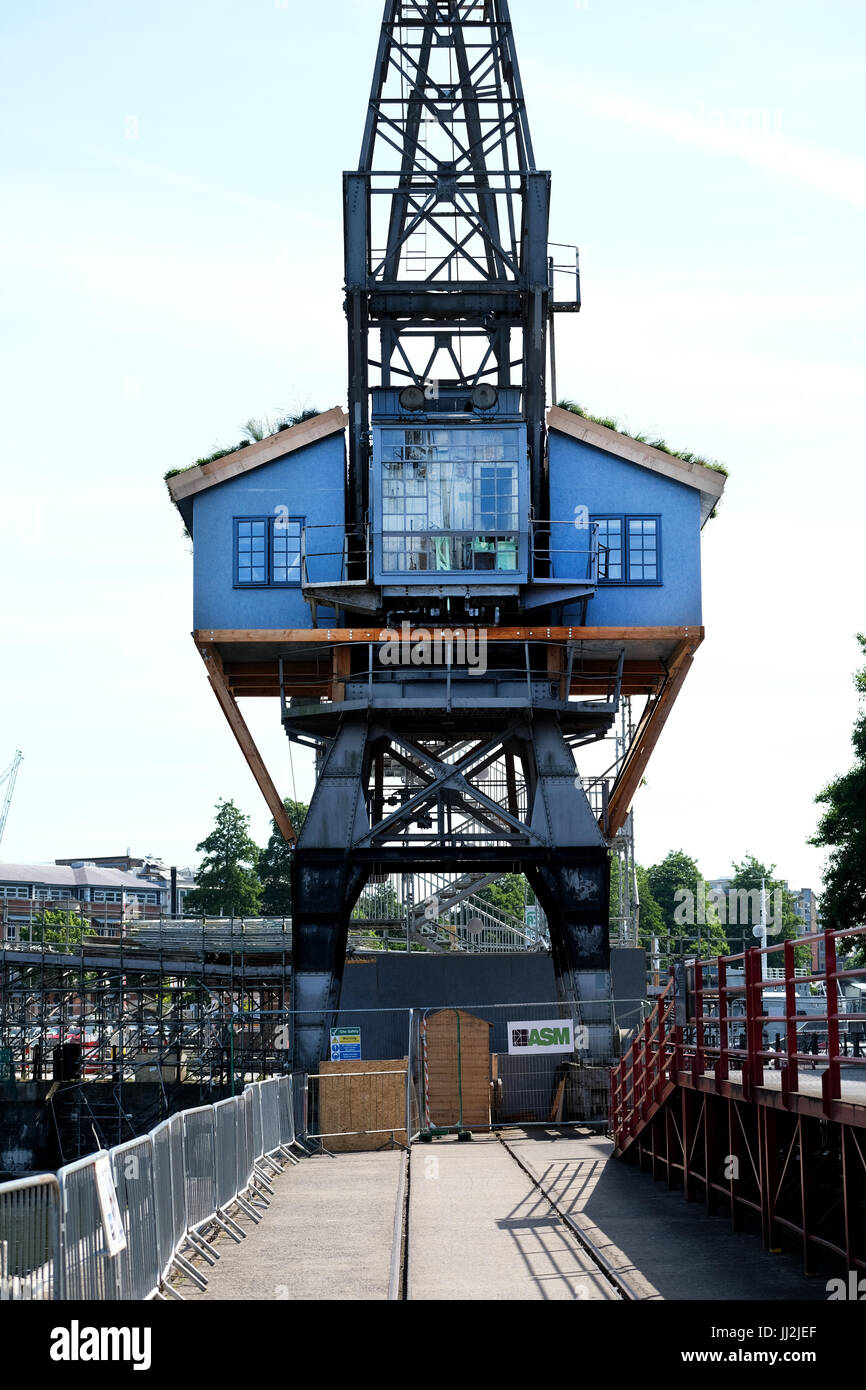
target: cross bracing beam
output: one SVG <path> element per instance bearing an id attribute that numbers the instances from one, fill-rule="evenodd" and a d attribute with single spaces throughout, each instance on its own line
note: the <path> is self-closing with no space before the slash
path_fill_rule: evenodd
<path id="1" fill-rule="evenodd" d="M 303 1016 L 296 1028 L 294 1066 L 301 1069 L 313 1066 L 323 1054 L 329 1025 L 338 1004 L 350 916 L 370 874 L 396 868 L 411 873 L 430 866 L 452 873 L 527 873 L 547 914 L 556 971 L 563 998 L 589 1000 L 609 965 L 608 924 L 609 869 L 607 843 L 598 826 L 555 712 L 534 711 L 533 718 L 516 717 L 507 709 L 486 708 L 487 734 L 443 745 L 441 733 L 430 725 L 409 730 L 368 711 L 345 710 L 330 742 L 293 861 L 294 1006 Z M 502 798 L 479 784 L 481 777 L 499 766 Z M 520 765 L 520 797 L 516 770 L 508 764 Z"/>
<path id="2" fill-rule="evenodd" d="M 410 382 L 424 387 L 432 379 L 472 388 L 481 382 L 522 387 L 532 469 L 533 502 L 540 516 L 545 489 L 544 428 L 547 326 L 550 309 L 548 242 L 550 176 L 536 165 L 507 0 L 487 0 L 479 5 L 387 2 L 384 13 L 358 170 L 345 175 L 346 309 L 349 327 L 351 521 L 360 522 L 367 511 L 370 386 Z"/>

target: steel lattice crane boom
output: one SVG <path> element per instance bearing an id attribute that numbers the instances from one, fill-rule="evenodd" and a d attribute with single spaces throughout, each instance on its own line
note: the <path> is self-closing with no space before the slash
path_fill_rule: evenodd
<path id="1" fill-rule="evenodd" d="M 0 776 L 0 789 L 6 783 L 6 793 L 0 817 L 0 842 L 2 840 L 18 772 L 23 756 L 20 750 L 17 750 L 11 763 Z"/>
<path id="2" fill-rule="evenodd" d="M 369 392 L 373 377 L 385 388 L 411 388 L 428 396 L 443 383 L 491 401 L 497 388 L 520 387 L 531 469 L 531 499 L 537 517 L 546 505 L 546 464 L 544 444 L 547 330 L 554 309 L 579 309 L 579 289 L 569 304 L 554 304 L 548 242 L 551 175 L 536 166 L 507 0 L 387 0 L 359 167 L 345 176 L 346 308 L 349 324 L 351 521 L 358 527 L 368 511 Z"/>

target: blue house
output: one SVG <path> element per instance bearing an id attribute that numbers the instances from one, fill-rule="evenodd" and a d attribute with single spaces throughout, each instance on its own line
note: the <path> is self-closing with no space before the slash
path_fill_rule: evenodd
<path id="1" fill-rule="evenodd" d="M 374 397 L 369 524 L 363 535 L 346 535 L 346 414 L 338 408 L 216 461 L 178 474 L 168 485 L 194 541 L 193 625 L 198 632 L 270 633 L 382 622 L 405 601 L 426 602 L 428 613 L 455 616 L 450 602 L 468 604 L 470 591 L 496 604 L 502 621 L 557 621 L 557 626 L 602 629 L 701 628 L 701 532 L 724 491 L 725 475 L 701 464 L 688 462 L 561 408 L 548 412 L 549 518 L 531 516 L 525 428 L 520 422 L 519 391 L 505 390 L 496 409 L 461 417 L 449 399 L 437 416 L 430 407 L 421 420 L 400 410 L 397 392 L 379 390 Z"/>
<path id="2" fill-rule="evenodd" d="M 504 671 L 526 662 L 529 680 L 555 678 L 558 701 L 605 696 L 613 676 L 623 695 L 648 696 L 651 703 L 610 812 L 624 814 L 702 639 L 700 534 L 725 489 L 724 473 L 647 445 L 568 410 L 553 407 L 547 415 L 547 516 L 534 515 L 520 390 L 513 388 L 472 392 L 446 386 L 432 401 L 385 388 L 373 389 L 370 445 L 369 512 L 361 529 L 347 528 L 347 415 L 340 407 L 170 479 L 168 487 L 194 541 L 193 635 L 224 713 L 277 822 L 292 839 L 282 800 L 239 710 L 238 697 L 280 697 L 286 731 L 316 741 L 372 678 L 395 681 L 393 699 L 407 697 L 399 672 L 385 673 L 376 659 L 390 628 L 426 624 L 435 629 L 483 629 L 498 653 L 491 663 Z"/>

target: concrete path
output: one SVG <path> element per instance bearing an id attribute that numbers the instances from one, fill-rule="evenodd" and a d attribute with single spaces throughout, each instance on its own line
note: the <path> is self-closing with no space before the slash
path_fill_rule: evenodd
<path id="1" fill-rule="evenodd" d="M 482 1135 L 465 1144 L 443 1139 L 430 1146 L 415 1145 L 411 1155 L 409 1297 L 414 1300 L 441 1300 L 456 1301 L 615 1300 L 615 1291 L 569 1234 L 567 1228 L 494 1136 Z"/>
<path id="2" fill-rule="evenodd" d="M 611 1301 L 617 1294 L 531 1180 L 493 1134 L 463 1144 L 451 1138 L 413 1147 L 410 1164 L 408 1295 L 414 1301 Z M 644 1300 L 826 1300 L 825 1278 L 805 1280 L 797 1256 L 764 1253 L 757 1235 L 732 1233 L 724 1216 L 709 1217 L 703 1208 L 612 1157 L 612 1141 L 595 1135 L 529 1130 L 506 1133 L 506 1143 Z M 380 1301 L 388 1299 L 405 1159 L 401 1151 L 307 1158 L 274 1180 L 275 1194 L 258 1227 L 239 1216 L 248 1237 L 239 1246 L 223 1235 L 216 1246 L 222 1257 L 213 1270 L 196 1261 L 209 1278 L 208 1290 L 200 1294 L 187 1279 L 177 1284 L 186 1299 L 280 1301 Z"/>
<path id="3" fill-rule="evenodd" d="M 596 1135 L 556 1137 L 544 1129 L 504 1135 L 509 1145 L 557 1201 L 558 1205 L 581 1226 L 638 1293 L 667 1300 L 826 1301 L 826 1279 L 805 1279 L 800 1258 L 793 1254 L 773 1255 L 763 1249 L 758 1234 L 734 1232 L 724 1215 L 708 1216 L 702 1203 L 687 1203 L 680 1191 L 672 1191 L 646 1173 L 612 1158 L 612 1141 Z"/>
<path id="4" fill-rule="evenodd" d="M 186 1299 L 281 1301 L 347 1300 L 372 1301 L 388 1299 L 394 1228 L 403 1155 L 399 1150 L 306 1159 L 274 1180 L 275 1195 L 258 1226 L 241 1216 L 237 1220 L 248 1236 L 239 1246 L 223 1235 L 215 1246 L 222 1258 L 212 1270 L 199 1261 L 195 1262 L 209 1278 L 208 1290 L 200 1294 L 187 1279 L 177 1285 Z"/>

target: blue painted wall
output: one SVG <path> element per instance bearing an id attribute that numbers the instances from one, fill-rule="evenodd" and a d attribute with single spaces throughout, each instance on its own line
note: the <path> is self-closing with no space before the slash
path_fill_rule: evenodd
<path id="1" fill-rule="evenodd" d="M 271 515 L 286 507 L 290 516 L 304 518 L 307 527 L 328 528 L 308 533 L 309 547 L 323 556 L 309 561 L 310 579 L 321 582 L 340 578 L 338 553 L 343 537 L 345 451 L 343 434 L 337 434 L 208 490 L 194 498 L 194 626 L 201 629 L 310 627 L 311 613 L 298 588 L 234 588 L 234 518 Z M 553 545 L 567 552 L 586 543 L 570 524 L 577 506 L 586 506 L 592 514 L 660 515 L 662 582 L 659 586 L 601 586 L 587 608 L 587 623 L 592 626 L 696 626 L 701 624 L 700 494 L 695 488 L 655 474 L 583 442 L 551 430 L 550 445 L 551 516 L 556 523 Z M 566 553 L 556 557 L 557 577 L 584 577 L 586 559 Z M 580 622 L 579 604 L 564 609 L 565 622 Z M 331 621 L 332 610 L 322 608 L 319 621 Z"/>
<path id="2" fill-rule="evenodd" d="M 249 628 L 255 629 L 308 628 L 312 626 L 310 610 L 298 588 L 234 588 L 234 518 L 273 515 L 285 507 L 291 517 L 303 517 L 307 526 L 329 528 L 309 535 L 310 548 L 322 552 L 339 552 L 343 541 L 345 449 L 343 434 L 337 434 L 195 496 L 193 519 L 194 551 L 194 627 L 220 629 Z M 335 556 L 310 561 L 310 579 L 316 583 L 340 577 L 340 560 Z M 319 609 L 320 623 L 332 617 L 331 609 Z"/>
<path id="3" fill-rule="evenodd" d="M 662 583 L 656 586 L 601 586 L 588 605 L 586 622 L 591 626 L 700 626 L 701 621 L 700 491 L 616 457 L 600 449 L 552 430 L 549 439 L 551 514 L 553 522 L 570 522 L 577 506 L 586 506 L 592 515 L 660 515 Z M 580 610 L 577 605 L 565 608 L 566 622 L 579 622 Z M 556 574 L 568 566 L 559 561 Z M 575 560 L 573 572 L 579 571 Z"/>

